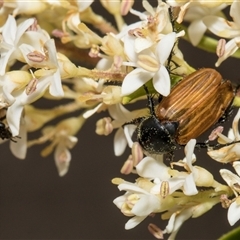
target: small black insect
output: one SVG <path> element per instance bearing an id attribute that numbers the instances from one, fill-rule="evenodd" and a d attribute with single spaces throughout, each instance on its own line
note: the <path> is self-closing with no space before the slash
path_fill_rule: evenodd
<path id="1" fill-rule="evenodd" d="M 10 130 L 3 121 L 6 117 L 6 113 L 7 109 L 3 108 L 1 112 L 1 116 L 3 114 L 3 110 L 5 111 L 4 115 L 1 117 L 0 118 L 0 137 L 3 141 L 5 139 L 9 139 L 14 142 L 15 142 L 17 141 L 13 139 L 15 138 L 13 137 L 11 132 Z"/>
<path id="2" fill-rule="evenodd" d="M 0 122 L 0 138 L 4 140 L 5 139 L 10 139 L 12 141 L 17 142 L 13 139 L 12 134 L 9 129 L 3 122 Z"/>

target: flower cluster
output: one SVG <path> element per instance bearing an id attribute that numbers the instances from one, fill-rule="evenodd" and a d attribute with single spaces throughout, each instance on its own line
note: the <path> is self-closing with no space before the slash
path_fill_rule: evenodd
<path id="1" fill-rule="evenodd" d="M 195 218 L 200 216 L 210 209 L 216 204 L 220 202 L 220 196 L 224 194 L 229 195 L 231 191 L 228 187 L 221 184 L 216 181 L 211 173 L 205 169 L 192 163 L 196 161 L 196 157 L 193 152 L 197 140 L 192 140 L 185 146 L 186 157 L 182 160 L 172 163 L 172 167 L 167 167 L 164 163 L 162 158 L 145 157 L 136 167 L 136 171 L 139 177 L 134 184 L 120 179 L 113 179 L 113 183 L 118 184 L 119 190 L 125 190 L 125 194 L 115 199 L 114 202 L 124 215 L 133 217 L 126 223 L 125 228 L 130 229 L 134 227 L 142 221 L 148 216 L 153 213 L 162 213 L 162 219 L 169 219 L 169 222 L 164 231 L 159 230 L 152 232 L 161 238 L 164 233 L 171 233 L 169 239 L 174 239 L 183 222 L 191 217 Z M 174 169 L 174 165 L 182 167 L 182 171 Z M 200 191 L 201 188 L 208 189 L 204 191 Z M 149 228 L 152 229 L 152 223 Z"/>
<path id="2" fill-rule="evenodd" d="M 228 209 L 228 219 L 231 226 L 240 219 L 239 209 L 240 177 L 224 168 L 219 172 L 228 185 L 217 182 L 208 170 L 193 164 L 196 160 L 194 153 L 196 142 L 194 138 L 185 145 L 185 158 L 167 165 L 162 154 L 152 156 L 142 150 L 141 143 L 131 140 L 137 126 L 128 123 L 138 123 L 136 119 L 144 119 L 148 112 L 147 107 L 130 111 L 124 104 L 144 99 L 147 91 L 155 96 L 168 97 L 173 87 L 179 80 L 196 70 L 184 60 L 184 54 L 178 46 L 179 39 L 189 40 L 193 45 L 218 54 L 218 59 L 215 65 L 217 67 L 230 56 L 239 57 L 240 35 L 240 2 L 236 0 L 232 1 L 181 1 L 177 0 L 157 1 L 153 7 L 148 0 L 142 0 L 143 12 L 137 10 L 135 0 L 100 0 L 101 5 L 115 19 L 116 27 L 94 10 L 95 1 L 45 1 L 35 1 L 31 4 L 16 0 L 11 2 L 5 1 L 0 3 L 0 133 L 1 143 L 9 140 L 12 153 L 19 159 L 25 159 L 28 147 L 49 141 L 51 143 L 40 153 L 44 157 L 54 152 L 54 158 L 59 175 L 64 176 L 69 170 L 71 155 L 70 151 L 78 142 L 77 135 L 86 120 L 93 115 L 102 111 L 108 111 L 109 116 L 98 120 L 96 124 L 96 134 L 108 136 L 115 130 L 114 143 L 114 152 L 116 156 L 122 155 L 128 145 L 131 151 L 120 172 L 126 174 L 134 173 L 139 176 L 134 184 L 116 177 L 113 181 L 125 194 L 115 199 L 114 202 L 124 215 L 132 217 L 126 224 L 125 228 L 130 229 L 136 226 L 148 216 L 160 212 L 163 219 L 169 219 L 168 225 L 162 230 L 153 224 L 149 224 L 149 230 L 156 238 L 163 238 L 163 234 L 171 234 L 169 239 L 174 239 L 179 229 L 185 220 L 198 217 L 212 208 L 218 202 Z M 240 156 L 239 147 L 240 136 L 238 126 L 240 115 L 240 110 L 233 121 L 233 126 L 227 137 L 217 130 L 214 138 L 218 138 L 218 143 L 214 146 L 205 144 L 208 148 L 208 156 L 221 163 L 231 163 L 238 174 L 240 174 L 239 163 Z M 55 101 L 56 107 L 38 109 L 33 103 L 42 99 Z M 42 135 L 36 139 L 29 139 L 27 134 L 41 129 Z M 133 15 L 138 21 L 127 24 L 124 20 L 124 15 Z M 62 120 L 54 126 L 50 122 L 61 116 Z M 233 103 L 239 106 L 237 93 Z M 210 31 L 217 39 L 205 35 Z M 64 115 L 76 112 L 74 116 L 69 117 Z M 228 19 L 225 15 L 227 11 L 232 19 Z M 89 55 L 84 55 L 87 49 Z"/>

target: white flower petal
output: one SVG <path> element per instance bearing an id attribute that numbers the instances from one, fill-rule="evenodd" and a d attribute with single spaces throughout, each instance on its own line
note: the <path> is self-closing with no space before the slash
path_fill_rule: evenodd
<path id="1" fill-rule="evenodd" d="M 192 160 L 193 160 L 195 156 L 193 152 L 194 152 L 194 148 L 196 143 L 196 139 L 191 139 L 187 144 L 185 147 L 186 157 L 186 162 L 190 170 L 193 171 Z"/>
<path id="2" fill-rule="evenodd" d="M 185 195 L 189 196 L 194 195 L 198 193 L 198 191 L 196 187 L 193 175 L 193 173 L 190 173 L 185 179 L 185 181 L 183 187 L 183 191 Z"/>
<path id="3" fill-rule="evenodd" d="M 124 127 L 124 131 L 125 135 L 129 148 L 132 148 L 133 145 L 132 136 L 136 129 L 136 126 L 134 125 L 127 125 L 125 126 Z"/>
<path id="4" fill-rule="evenodd" d="M 235 136 L 235 140 L 238 140 L 236 141 L 240 140 L 239 128 L 238 125 L 239 127 L 238 123 L 240 118 L 240 109 L 239 109 L 235 117 L 234 118 L 232 125 L 232 128 Z"/>
<path id="5" fill-rule="evenodd" d="M 221 168 L 220 173 L 225 182 L 226 182 L 231 188 L 232 184 L 236 183 L 240 183 L 240 179 L 237 175 L 226 169 L 222 169 Z"/>
<path id="6" fill-rule="evenodd" d="M 230 206 L 228 210 L 228 216 L 227 214 L 228 220 L 230 225 L 233 226 L 240 218 L 240 204 L 239 206 L 235 200 Z"/>
<path id="7" fill-rule="evenodd" d="M 101 103 L 94 108 L 87 111 L 83 114 L 83 117 L 86 119 L 90 117 L 100 109 L 103 105 L 103 103 Z"/>
<path id="8" fill-rule="evenodd" d="M 60 72 L 57 59 L 56 53 L 56 49 L 55 44 L 53 39 L 49 39 L 45 44 L 45 45 L 48 50 L 48 54 L 51 61 L 51 63 L 55 65 L 56 69 L 55 73 L 53 75 L 53 79 L 51 82 L 49 89 L 50 94 L 53 96 L 60 97 L 64 96 L 64 93 L 62 87 Z"/>
<path id="9" fill-rule="evenodd" d="M 234 163 L 233 161 L 233 166 L 238 175 L 240 176 L 240 161 L 235 161 Z"/>
<path id="10" fill-rule="evenodd" d="M 126 54 L 129 61 L 135 63 L 137 62 L 137 55 L 135 47 L 135 42 L 136 38 L 135 37 L 128 34 L 122 39 L 124 43 L 124 53 Z"/>
<path id="11" fill-rule="evenodd" d="M 113 104 L 115 105 L 110 105 L 108 108 L 109 113 L 112 118 L 115 119 L 123 119 L 124 122 L 128 121 L 129 117 L 132 113 L 121 104 Z"/>
<path id="12" fill-rule="evenodd" d="M 160 202 L 159 198 L 154 195 L 141 195 L 140 199 L 137 202 L 132 209 L 131 212 L 137 216 L 147 216 L 153 212 L 155 212 L 159 209 L 160 203 Z"/>
<path id="13" fill-rule="evenodd" d="M 230 9 L 230 15 L 233 19 L 235 23 L 239 26 L 240 26 L 240 2 L 238 1 L 233 1 L 233 2 Z"/>
<path id="14" fill-rule="evenodd" d="M 17 29 L 15 37 L 15 45 L 19 40 L 20 38 L 29 27 L 33 24 L 35 20 L 34 18 L 31 18 L 24 21 L 25 22 L 20 23 Z"/>
<path id="15" fill-rule="evenodd" d="M 136 68 L 125 77 L 123 81 L 122 88 L 122 96 L 124 96 L 128 95 L 132 93 L 142 86 L 153 77 L 153 73 L 147 72 L 140 68 Z"/>
<path id="16" fill-rule="evenodd" d="M 159 92 L 161 95 L 165 96 L 168 96 L 170 92 L 171 87 L 170 78 L 169 74 L 166 68 L 162 65 L 163 66 L 160 66 L 159 70 L 153 77 L 153 83 L 154 87 L 158 93 Z"/>
<path id="17" fill-rule="evenodd" d="M 136 170 L 139 176 L 144 177 L 150 179 L 158 178 L 161 180 L 167 180 L 171 177 L 168 173 L 169 168 L 163 163 L 163 160 L 155 160 L 154 158 L 150 157 L 144 157 L 136 167 Z"/>
<path id="18" fill-rule="evenodd" d="M 126 196 L 128 195 L 125 194 L 123 195 L 118 197 L 113 200 L 113 202 L 120 210 L 122 206 L 126 201 Z"/>
<path id="19" fill-rule="evenodd" d="M 15 101 L 14 104 L 9 107 L 7 112 L 6 117 L 10 130 L 11 128 L 12 136 L 14 137 L 19 135 L 19 128 L 21 116 L 23 108 L 23 105 L 20 103 L 19 105 L 19 101 Z"/>
<path id="20" fill-rule="evenodd" d="M 4 75 L 6 71 L 6 67 L 11 56 L 14 50 L 14 48 L 11 49 L 5 53 L 4 52 L 4 56 L 3 53 L 0 59 L 0 75 L 2 76 Z"/>
<path id="21" fill-rule="evenodd" d="M 176 212 L 172 214 L 168 222 L 168 224 L 165 229 L 165 230 L 167 233 L 171 233 L 173 231 L 174 227 L 174 225 L 177 213 Z"/>
<path id="22" fill-rule="evenodd" d="M 16 82 L 11 81 L 11 78 L 7 76 L 7 73 L 4 78 L 4 80 L 5 84 L 3 85 L 2 92 L 3 95 L 6 100 L 10 105 L 14 103 L 16 99 L 13 97 L 12 92 L 19 87 L 19 84 L 15 83 Z"/>
<path id="23" fill-rule="evenodd" d="M 16 35 L 17 27 L 15 18 L 11 15 L 9 13 L 8 18 L 4 26 L 3 27 L 2 33 L 3 39 L 3 40 L 9 44 L 13 45 L 14 43 L 14 42 Z"/>
<path id="24" fill-rule="evenodd" d="M 204 23 L 203 23 L 201 19 L 198 19 L 194 21 L 189 25 L 188 30 L 188 32 L 191 43 L 195 46 L 197 46 L 200 41 L 202 38 L 204 34 L 207 29 L 207 28 Z"/>
<path id="25" fill-rule="evenodd" d="M 52 80 L 49 87 L 49 93 L 53 96 L 58 97 L 62 97 L 64 96 L 64 92 L 62 86 L 61 80 L 60 71 L 58 68 L 55 73 L 52 76 Z"/>
<path id="26" fill-rule="evenodd" d="M 219 57 L 217 62 L 215 64 L 216 67 L 219 67 L 222 62 L 232 55 L 238 50 L 240 41 L 240 37 L 236 38 L 234 38 L 228 41 L 225 46 L 224 54 L 220 57 Z"/>
<path id="27" fill-rule="evenodd" d="M 118 185 L 118 189 L 121 191 L 124 191 L 122 190 L 132 192 L 140 194 L 144 194 L 148 195 L 149 193 L 135 184 L 129 182 L 125 182 L 123 183 L 122 183 Z"/>
<path id="28" fill-rule="evenodd" d="M 99 60 L 96 66 L 96 69 L 102 70 L 106 70 L 110 68 L 112 66 L 113 60 L 112 58 L 101 58 L 103 59 Z"/>
<path id="29" fill-rule="evenodd" d="M 68 171 L 71 159 L 71 154 L 69 150 L 67 149 L 63 143 L 59 143 L 61 144 L 58 144 L 55 150 L 54 155 L 55 162 L 58 172 L 61 177 L 65 175 Z"/>
<path id="30" fill-rule="evenodd" d="M 144 50 L 152 46 L 153 44 L 153 42 L 148 39 L 144 38 L 136 38 L 135 41 L 135 52 L 138 53 L 139 53 Z"/>
<path id="31" fill-rule="evenodd" d="M 174 223 L 173 228 L 171 232 L 171 234 L 168 239 L 175 239 L 176 236 L 180 228 L 184 222 L 192 216 L 192 209 L 190 208 L 187 209 L 182 211 L 181 210 L 180 214 L 177 215 L 174 220 L 175 220 Z"/>
<path id="32" fill-rule="evenodd" d="M 228 24 L 226 20 L 223 18 L 218 17 L 214 16 L 207 16 L 203 18 L 204 25 L 205 24 L 209 30 L 215 34 L 220 37 L 227 38 L 232 38 L 236 37 L 240 35 L 240 30 L 233 21 L 231 24 Z"/>
<path id="33" fill-rule="evenodd" d="M 169 190 L 169 195 L 171 194 L 182 187 L 184 185 L 185 179 L 186 178 L 171 178 L 167 181 L 169 182 L 170 192 Z"/>
<path id="34" fill-rule="evenodd" d="M 114 154 L 117 156 L 121 156 L 125 150 L 127 145 L 127 142 L 124 131 L 122 128 L 119 128 L 116 132 L 114 136 Z"/>
<path id="35" fill-rule="evenodd" d="M 157 45 L 156 50 L 156 56 L 158 56 L 159 62 L 163 65 L 168 58 L 171 52 L 175 42 L 176 38 L 176 34 L 175 31 L 164 36 Z"/>
<path id="36" fill-rule="evenodd" d="M 168 195 L 170 195 L 177 190 L 182 188 L 183 185 L 185 181 L 185 178 L 171 178 L 167 180 L 167 181 L 169 185 L 169 190 Z M 156 184 L 151 188 L 150 193 L 153 194 L 159 194 L 162 182 L 162 180 L 160 183 Z M 155 182 L 159 179 L 154 179 L 154 183 L 157 183 Z"/>
<path id="37" fill-rule="evenodd" d="M 127 230 L 131 229 L 135 227 L 143 221 L 147 216 L 140 216 L 142 217 L 138 216 L 135 216 L 133 217 L 129 220 L 128 221 L 125 225 L 125 229 Z"/>
<path id="38" fill-rule="evenodd" d="M 24 90 L 20 95 L 16 97 L 16 101 L 9 107 L 7 112 L 6 117 L 9 127 L 11 130 L 13 136 L 17 136 L 19 133 L 19 128 L 21 116 L 24 105 L 29 104 L 35 101 L 41 97 L 44 94 L 46 90 L 49 85 L 49 76 L 47 76 L 40 80 L 37 86 L 37 87 L 36 91 L 29 95 L 28 96 Z"/>

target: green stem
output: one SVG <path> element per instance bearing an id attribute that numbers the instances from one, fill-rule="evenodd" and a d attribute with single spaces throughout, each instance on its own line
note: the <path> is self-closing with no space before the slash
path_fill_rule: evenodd
<path id="1" fill-rule="evenodd" d="M 240 239 L 240 227 L 238 227 L 229 232 L 225 234 L 221 237 L 220 236 L 219 240 L 236 240 Z"/>
<path id="2" fill-rule="evenodd" d="M 203 37 L 200 42 L 197 46 L 199 48 L 208 52 L 215 53 L 216 53 L 216 49 L 218 42 L 219 41 L 215 39 L 207 36 L 203 36 Z M 183 25 L 179 25 L 180 28 L 185 31 L 185 35 L 183 37 L 186 41 L 190 42 L 190 40 L 187 31 L 187 27 Z M 240 49 L 239 49 L 230 57 L 240 58 Z"/>

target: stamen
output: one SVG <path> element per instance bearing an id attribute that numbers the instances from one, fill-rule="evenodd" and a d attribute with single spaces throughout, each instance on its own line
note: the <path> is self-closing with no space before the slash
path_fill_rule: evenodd
<path id="1" fill-rule="evenodd" d="M 143 152 L 141 147 L 139 143 L 140 142 L 134 142 L 132 147 L 132 151 L 133 165 L 136 166 L 143 158 Z"/>
<path id="2" fill-rule="evenodd" d="M 120 171 L 121 173 L 127 175 L 131 173 L 133 169 L 134 165 L 133 164 L 133 160 L 132 155 L 129 155 L 128 159 L 126 160 L 122 167 Z"/>
<path id="3" fill-rule="evenodd" d="M 223 208 L 228 208 L 230 205 L 232 201 L 228 199 L 228 198 L 226 194 L 222 194 L 220 197 L 220 201 Z"/>
<path id="4" fill-rule="evenodd" d="M 218 42 L 216 50 L 216 53 L 218 57 L 222 57 L 224 55 L 225 51 L 226 40 L 224 39 L 220 39 Z"/>
<path id="5" fill-rule="evenodd" d="M 30 61 L 37 62 L 44 62 L 42 61 L 46 60 L 46 56 L 41 53 L 37 51 L 33 51 L 35 52 L 32 52 L 28 54 L 27 55 L 27 56 Z"/>
<path id="6" fill-rule="evenodd" d="M 151 234 L 156 238 L 159 239 L 163 239 L 163 232 L 159 227 L 152 223 L 151 222 L 148 226 L 148 229 Z"/>
<path id="7" fill-rule="evenodd" d="M 169 195 L 169 188 L 170 190 L 169 186 L 169 182 L 168 181 L 164 181 L 161 183 L 160 190 L 160 195 L 161 195 L 163 199 L 167 196 Z"/>
<path id="8" fill-rule="evenodd" d="M 26 87 L 26 94 L 29 95 L 33 93 L 36 89 L 36 88 L 38 81 L 38 80 L 35 76 L 31 69 L 30 68 L 30 72 L 33 78 L 32 78 Z"/>
<path id="9" fill-rule="evenodd" d="M 212 141 L 216 139 L 217 138 L 219 133 L 222 133 L 224 128 L 222 126 L 218 126 L 218 127 L 214 129 L 211 133 L 208 138 L 210 142 L 211 141 Z"/>

